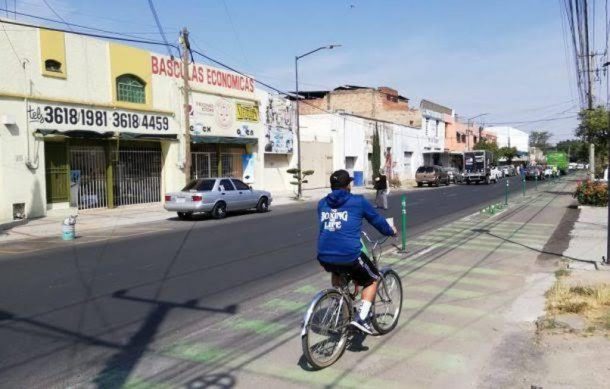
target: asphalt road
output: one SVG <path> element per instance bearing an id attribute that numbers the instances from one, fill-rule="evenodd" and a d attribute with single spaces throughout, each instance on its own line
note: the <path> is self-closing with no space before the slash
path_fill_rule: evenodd
<path id="1" fill-rule="evenodd" d="M 314 258 L 317 227 L 314 203 L 277 207 L 271 213 L 236 215 L 221 221 L 203 219 L 186 222 L 171 220 L 157 223 L 165 228 L 158 233 L 112 239 L 101 242 L 43 249 L 29 254 L 2 255 L 0 262 L 0 387 L 42 387 L 70 385 L 81 377 L 90 377 L 100 387 L 107 387 L 109 382 L 119 385 L 123 383 L 142 355 L 154 343 L 167 336 L 186 335 L 207 324 L 221 320 L 247 306 L 250 300 L 262 294 L 290 284 L 320 271 Z M 485 205 L 503 200 L 505 180 L 495 185 L 462 185 L 407 192 L 408 235 L 413 236 L 479 210 Z M 385 215 L 400 220 L 400 196 L 395 193 L 390 196 L 390 208 Z M 510 183 L 514 196 L 520 195 L 520 183 L 514 177 Z M 108 374 L 119 375 L 109 381 Z"/>

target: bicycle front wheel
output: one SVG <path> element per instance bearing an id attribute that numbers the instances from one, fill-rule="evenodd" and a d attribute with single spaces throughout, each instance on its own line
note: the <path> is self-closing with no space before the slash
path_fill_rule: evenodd
<path id="1" fill-rule="evenodd" d="M 348 328 L 350 320 L 350 308 L 348 303 L 344 297 L 336 290 L 327 290 L 312 302 L 311 313 L 305 321 L 302 336 L 302 347 L 304 355 L 313 368 L 320 369 L 330 366 L 340 358 L 346 348 L 348 332 Z"/>
<path id="2" fill-rule="evenodd" d="M 386 334 L 394 329 L 398 322 L 402 307 L 403 292 L 401 280 L 397 273 L 391 269 L 381 271 L 382 278 L 379 283 L 372 316 L 372 325 L 379 334 Z"/>

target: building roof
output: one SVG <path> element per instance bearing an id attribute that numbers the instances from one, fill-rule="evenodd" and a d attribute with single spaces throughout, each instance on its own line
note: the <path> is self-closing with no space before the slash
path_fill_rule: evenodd
<path id="1" fill-rule="evenodd" d="M 420 104 L 420 108 L 449 115 L 452 115 L 453 112 L 452 109 L 433 102 L 428 100 L 422 99 Z"/>
<path id="2" fill-rule="evenodd" d="M 364 86 L 350 85 L 346 84 L 333 89 L 333 90 L 302 91 L 299 91 L 299 95 L 306 99 L 310 99 L 323 98 L 328 94 L 334 91 L 340 91 L 363 90 L 373 90 L 380 91 L 379 88 L 368 87 Z M 398 94 L 395 96 L 400 100 L 407 102 L 410 100 L 406 97 Z M 293 90 L 288 97 L 289 99 L 294 100 L 294 96 L 295 92 Z"/>

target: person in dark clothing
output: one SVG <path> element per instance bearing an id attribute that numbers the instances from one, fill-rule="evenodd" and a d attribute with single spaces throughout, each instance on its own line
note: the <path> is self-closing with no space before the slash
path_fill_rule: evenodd
<path id="1" fill-rule="evenodd" d="M 396 229 L 387 222 L 383 216 L 376 212 L 372 205 L 363 196 L 351 194 L 351 183 L 352 179 L 347 171 L 339 170 L 331 174 L 330 181 L 332 192 L 322 199 L 318 204 L 319 235 L 318 242 L 318 260 L 325 270 L 332 273 L 332 286 L 340 286 L 340 274 L 349 274 L 356 283 L 363 287 L 362 296 L 362 304 L 358 318 L 349 323 L 367 334 L 372 334 L 368 316 L 377 290 L 379 273 L 374 265 L 362 251 L 362 243 L 360 237 L 363 219 L 367 221 L 381 233 L 387 236 L 396 236 Z"/>
<path id="2" fill-rule="evenodd" d="M 382 208 L 388 210 L 387 192 L 388 186 L 387 181 L 387 177 L 381 169 L 379 176 L 375 180 L 375 189 L 377 190 L 376 195 L 375 203 L 377 208 Z"/>

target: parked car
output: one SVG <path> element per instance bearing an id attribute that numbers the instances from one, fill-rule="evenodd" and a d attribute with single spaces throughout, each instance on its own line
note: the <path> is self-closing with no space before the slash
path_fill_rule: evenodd
<path id="1" fill-rule="evenodd" d="M 581 163 L 579 163 L 576 165 L 576 169 L 578 170 L 582 170 L 585 169 L 585 165 Z"/>
<path id="2" fill-rule="evenodd" d="M 512 165 L 503 165 L 505 166 L 501 166 L 503 177 L 510 177 L 516 175 L 516 171 L 514 166 Z"/>
<path id="3" fill-rule="evenodd" d="M 549 166 L 547 166 L 544 170 L 544 177 L 546 178 L 550 178 L 554 175 L 553 168 Z"/>
<path id="4" fill-rule="evenodd" d="M 164 208 L 169 211 L 177 212 L 179 219 L 187 219 L 197 213 L 208 213 L 216 219 L 223 219 L 228 212 L 251 209 L 255 209 L 259 212 L 267 212 L 272 201 L 271 192 L 260 190 L 255 190 L 240 180 L 227 177 L 221 178 L 197 179 L 192 181 L 180 191 L 166 194 Z"/>
<path id="5" fill-rule="evenodd" d="M 422 166 L 417 169 L 416 174 L 416 178 L 417 186 L 422 187 L 425 183 L 429 186 L 433 185 L 438 186 L 442 183 L 446 185 L 450 185 L 450 178 L 446 170 L 439 166 Z"/>
<path id="6" fill-rule="evenodd" d="M 449 174 L 450 181 L 454 183 L 455 184 L 462 183 L 463 181 L 463 175 L 458 168 L 452 167 L 447 167 L 443 169 L 447 172 L 448 176 Z"/>
<path id="7" fill-rule="evenodd" d="M 491 166 L 490 171 L 490 181 L 493 181 L 491 182 L 496 183 L 503 177 L 502 172 L 499 168 L 495 166 Z"/>
<path id="8" fill-rule="evenodd" d="M 542 180 L 544 176 L 543 177 L 542 170 L 537 166 L 531 166 L 526 169 L 526 174 L 525 176 L 526 180 Z"/>

